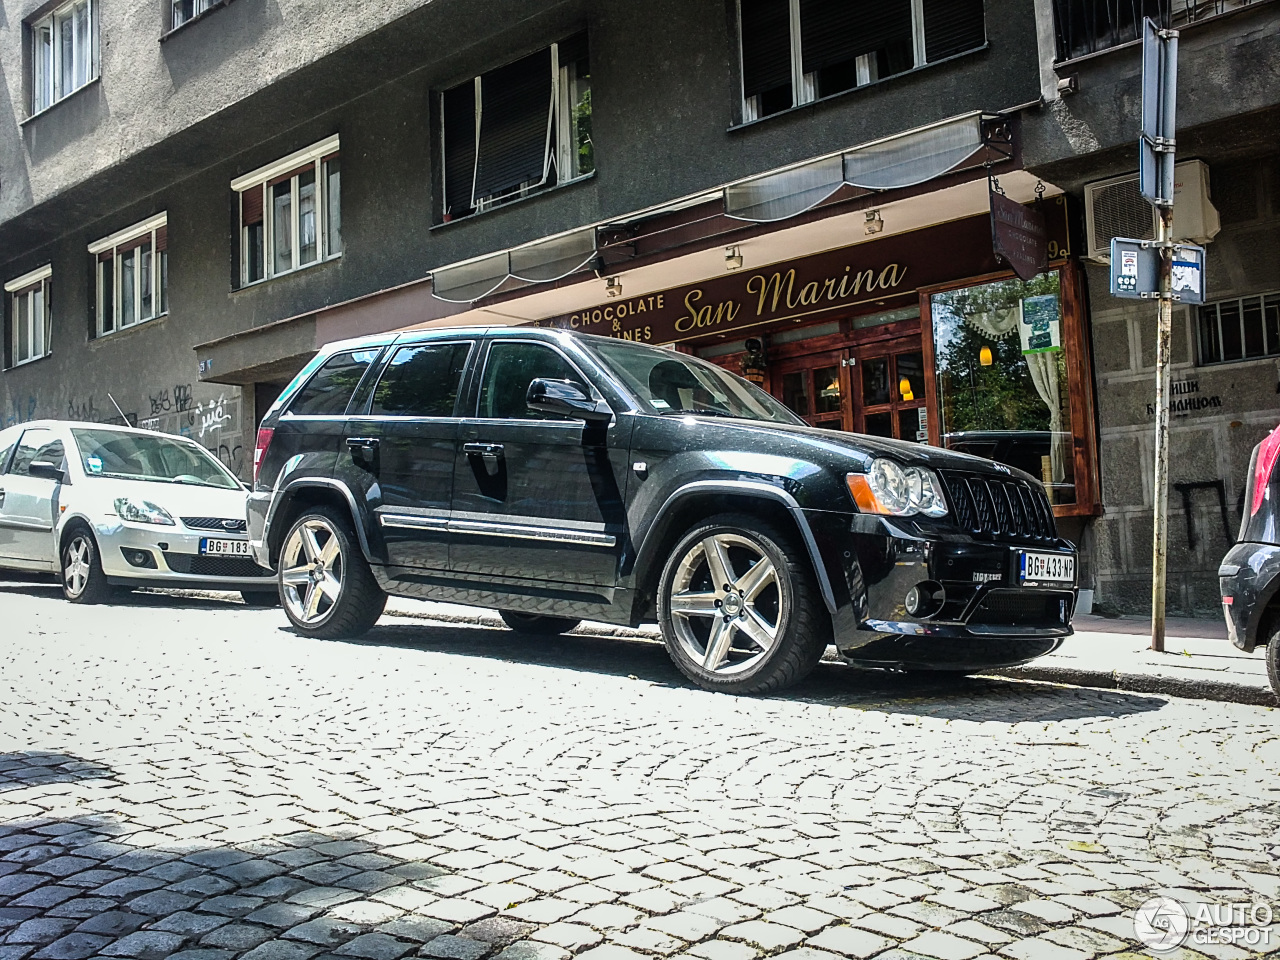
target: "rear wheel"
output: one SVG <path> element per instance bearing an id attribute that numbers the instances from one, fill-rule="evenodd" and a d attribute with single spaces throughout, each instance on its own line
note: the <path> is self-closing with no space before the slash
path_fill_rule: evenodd
<path id="1" fill-rule="evenodd" d="M 378 585 L 354 535 L 348 519 L 333 508 L 319 507 L 299 517 L 284 540 L 277 576 L 280 596 L 287 616 L 297 630 L 307 636 L 322 639 L 346 639 L 360 636 L 374 625 L 383 611 L 387 597 Z"/>
<path id="2" fill-rule="evenodd" d="M 831 626 L 807 557 L 792 536 L 764 520 L 748 515 L 725 513 L 692 529 L 677 543 L 662 573 L 658 595 L 659 621 L 668 652 L 680 671 L 707 690 L 749 694 L 770 692 L 797 683 L 816 666 L 832 636 Z"/>
<path id="3" fill-rule="evenodd" d="M 71 531 L 63 548 L 62 555 L 61 580 L 64 597 L 73 603 L 98 604 L 108 600 L 112 592 L 102 568 L 96 542 L 87 528 L 80 525 Z"/>
<path id="4" fill-rule="evenodd" d="M 581 621 L 577 619 L 546 616 L 504 610 L 498 612 L 506 624 L 513 630 L 521 634 L 550 636 L 566 633 L 575 628 Z"/>
<path id="5" fill-rule="evenodd" d="M 1280 699 L 1280 620 L 1273 620 L 1269 636 L 1267 640 L 1266 655 L 1268 674 L 1272 689 L 1276 696 Z"/>

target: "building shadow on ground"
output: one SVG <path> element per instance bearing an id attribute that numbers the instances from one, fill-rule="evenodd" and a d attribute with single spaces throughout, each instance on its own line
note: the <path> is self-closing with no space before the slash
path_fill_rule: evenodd
<path id="1" fill-rule="evenodd" d="M 980 700 L 982 720 L 1005 723 L 1070 721 L 1078 719 L 1116 717 L 1159 710 L 1168 702 L 1163 697 L 990 677 L 975 677 L 922 673 L 905 674 L 855 668 L 848 665 L 824 660 L 806 680 L 771 697 L 775 699 L 947 719 L 973 719 L 975 702 Z M 344 642 L 483 658 L 614 676 L 632 677 L 665 686 L 693 688 L 692 684 L 675 668 L 661 643 L 649 639 L 590 634 L 587 630 L 554 637 L 531 636 L 493 627 L 436 623 L 408 624 L 383 622 L 359 640 Z"/>
<path id="2" fill-rule="evenodd" d="M 0 792 L 35 786 L 72 782 L 89 779 L 104 779 L 112 777 L 112 771 L 103 765 L 61 753 L 36 750 L 0 753 Z"/>

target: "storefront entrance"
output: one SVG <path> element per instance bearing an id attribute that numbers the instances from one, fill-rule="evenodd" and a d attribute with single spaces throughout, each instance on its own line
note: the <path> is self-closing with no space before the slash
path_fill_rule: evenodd
<path id="1" fill-rule="evenodd" d="M 772 365 L 771 393 L 812 426 L 922 442 L 928 441 L 925 368 L 919 330 L 906 335 L 884 336 L 885 331 L 875 330 L 865 340 L 840 349 L 798 354 L 801 342 L 789 351 L 793 355 Z"/>

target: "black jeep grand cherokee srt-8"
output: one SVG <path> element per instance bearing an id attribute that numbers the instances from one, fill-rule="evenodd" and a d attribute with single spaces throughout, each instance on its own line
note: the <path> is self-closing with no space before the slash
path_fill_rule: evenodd
<path id="1" fill-rule="evenodd" d="M 299 374 L 266 415 L 258 439 L 248 522 L 259 562 L 276 569 L 284 611 L 301 634 L 322 638 L 355 637 L 373 626 L 390 594 L 493 607 L 515 631 L 548 635 L 569 630 L 583 618 L 633 626 L 657 618 L 671 658 L 689 678 L 706 689 L 745 693 L 775 690 L 805 677 L 832 641 L 854 663 L 894 668 L 966 671 L 1024 662 L 1053 650 L 1071 633 L 1076 553 L 1056 532 L 1051 506 L 1037 480 L 990 461 L 907 443 L 810 428 L 760 389 L 708 363 L 674 352 L 618 340 L 532 328 L 480 328 L 371 337 L 329 345 Z"/>

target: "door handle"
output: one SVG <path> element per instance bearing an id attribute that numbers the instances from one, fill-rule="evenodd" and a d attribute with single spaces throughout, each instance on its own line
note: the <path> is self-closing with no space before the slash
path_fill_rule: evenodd
<path id="1" fill-rule="evenodd" d="M 359 449 L 362 450 L 376 450 L 379 445 L 379 440 L 376 438 L 361 438 L 354 437 L 346 439 L 347 446 L 353 450 Z"/>
<path id="2" fill-rule="evenodd" d="M 464 444 L 463 449 L 466 454 L 471 455 L 479 455 L 487 459 L 491 458 L 495 459 L 503 456 L 504 450 L 504 444 L 492 443 L 470 442 Z"/>
<path id="3" fill-rule="evenodd" d="M 4 489 L 0 487 L 0 506 L 1 508 L 4 504 L 6 493 Z"/>
<path id="4" fill-rule="evenodd" d="M 350 437 L 346 439 L 346 444 L 355 463 L 371 471 L 376 471 L 377 467 L 379 440 L 375 438 Z"/>

